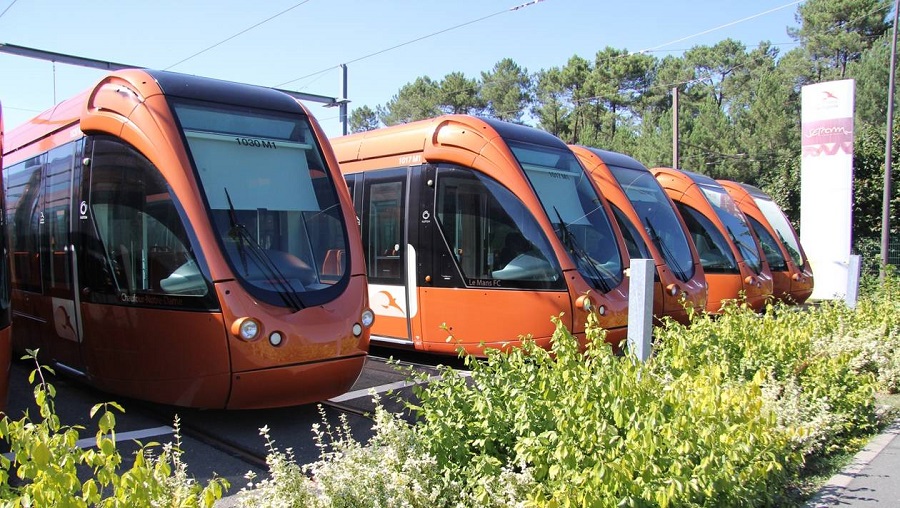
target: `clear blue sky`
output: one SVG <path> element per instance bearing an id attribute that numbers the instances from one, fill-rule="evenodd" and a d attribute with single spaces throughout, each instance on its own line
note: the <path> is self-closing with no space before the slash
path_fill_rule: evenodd
<path id="1" fill-rule="evenodd" d="M 786 33 L 787 26 L 796 27 L 795 15 L 799 2 L 792 0 L 639 0 L 635 2 L 589 0 L 447 0 L 439 2 L 428 0 L 157 0 L 153 2 L 125 0 L 0 0 L 0 42 L 72 55 L 338 97 L 341 63 L 348 63 L 350 107 L 384 105 L 405 84 L 424 74 L 437 81 L 456 70 L 473 79 L 507 56 L 531 72 L 563 65 L 575 54 L 590 60 L 606 46 L 633 51 L 651 50 L 654 55 L 678 54 L 695 45 L 711 45 L 730 36 L 753 48 L 763 39 L 775 43 L 783 53 L 797 46 Z M 7 131 L 93 84 L 104 72 L 0 53 L 0 97 Z M 336 110 L 310 104 L 312 111 L 331 137 L 342 132 Z"/>

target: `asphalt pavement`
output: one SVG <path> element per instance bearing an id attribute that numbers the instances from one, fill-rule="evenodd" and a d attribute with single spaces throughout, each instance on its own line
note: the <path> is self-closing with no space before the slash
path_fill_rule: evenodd
<path id="1" fill-rule="evenodd" d="M 871 440 L 868 445 L 855 456 L 851 463 L 827 482 L 807 505 L 810 508 L 841 507 L 852 507 L 856 508 L 869 507 L 891 508 L 900 507 L 900 419 L 897 419 L 882 433 Z"/>

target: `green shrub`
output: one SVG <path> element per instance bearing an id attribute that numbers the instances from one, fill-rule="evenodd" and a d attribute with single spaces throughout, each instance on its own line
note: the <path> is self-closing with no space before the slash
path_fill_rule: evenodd
<path id="1" fill-rule="evenodd" d="M 484 362 L 471 361 L 471 383 L 450 374 L 422 389 L 417 409 L 422 420 L 416 427 L 421 442 L 446 470 L 445 474 L 459 484 L 475 506 L 491 502 L 492 492 L 484 488 L 504 470 L 529 470 L 534 482 L 526 499 L 538 506 L 599 506 L 756 505 L 771 502 L 780 492 L 786 474 L 798 461 L 788 433 L 775 431 L 775 416 L 763 407 L 761 377 L 747 382 L 731 382 L 716 364 L 701 365 L 694 371 L 670 378 L 628 357 L 615 356 L 594 321 L 589 329 L 587 350 L 582 352 L 575 339 L 558 320 L 551 351 L 544 351 L 527 340 L 522 348 L 507 352 L 491 351 Z"/>
<path id="2" fill-rule="evenodd" d="M 5 416 L 0 421 L 0 437 L 9 446 L 11 458 L 0 456 L 0 507 L 132 507 L 136 506 L 159 507 L 211 507 L 229 486 L 225 479 L 213 479 L 204 488 L 187 476 L 186 465 L 181 461 L 179 423 L 176 419 L 176 444 L 163 445 L 156 457 L 153 452 L 158 443 L 141 444 L 130 467 L 123 470 L 123 460 L 116 448 L 114 410 L 124 412 L 123 408 L 114 402 L 98 404 L 91 409 L 91 418 L 98 417 L 98 431 L 96 435 L 96 448 L 82 449 L 76 446 L 82 427 L 63 425 L 54 409 L 55 388 L 44 380 L 43 371 L 53 372 L 50 368 L 39 365 L 30 375 L 29 382 L 35 385 L 34 397 L 42 419 L 33 422 L 28 412 L 18 421 Z M 37 360 L 37 351 L 30 352 L 25 358 Z"/>
<path id="3" fill-rule="evenodd" d="M 867 435 L 875 429 L 874 394 L 874 379 L 870 374 L 854 367 L 856 349 L 840 350 L 849 343 L 847 331 L 851 314 L 843 305 L 826 304 L 803 311 L 779 304 L 768 308 L 766 314 L 757 314 L 745 306 L 727 305 L 720 316 L 700 315 L 688 328 L 673 322 L 657 331 L 656 368 L 673 376 L 695 371 L 705 365 L 719 365 L 728 379 L 735 381 L 750 381 L 761 373 L 765 374 L 764 390 L 766 403 L 777 415 L 780 429 L 795 428 L 794 440 L 800 451 L 807 455 L 821 450 L 830 451 L 836 447 L 854 446 L 853 438 Z"/>
<path id="4" fill-rule="evenodd" d="M 734 303 L 718 318 L 698 314 L 689 328 L 670 321 L 656 331 L 656 351 L 646 364 L 614 354 L 592 315 L 583 346 L 558 321 L 549 352 L 525 338 L 521 347 L 507 351 L 487 350 L 485 360 L 466 357 L 469 376 L 445 367 L 439 379 L 419 386 L 413 408 L 419 419 L 411 427 L 376 404 L 374 436 L 366 447 L 353 440 L 345 423 L 333 430 L 328 424 L 314 429 L 321 454 L 317 462 L 299 468 L 269 441 L 271 478 L 252 485 L 242 493 L 249 506 L 525 507 L 598 506 L 768 506 L 797 501 L 786 494 L 807 458 L 852 449 L 877 427 L 873 390 L 896 387 L 899 285 L 895 278 L 864 293 L 855 311 L 835 302 L 799 309 L 776 304 L 761 315 Z"/>
<path id="5" fill-rule="evenodd" d="M 871 276 L 865 279 L 861 297 L 854 312 L 848 312 L 843 321 L 848 324 L 846 330 L 848 350 L 857 352 L 854 356 L 854 367 L 860 371 L 870 372 L 875 376 L 881 390 L 888 393 L 900 393 L 900 276 L 892 266 L 888 266 L 883 281 Z"/>

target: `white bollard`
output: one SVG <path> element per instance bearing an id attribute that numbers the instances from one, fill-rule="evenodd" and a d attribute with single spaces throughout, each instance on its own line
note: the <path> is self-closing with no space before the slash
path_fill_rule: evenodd
<path id="1" fill-rule="evenodd" d="M 857 303 L 859 291 L 859 285 L 861 273 L 861 255 L 850 255 L 848 269 L 848 285 L 845 298 L 846 305 L 851 309 L 855 309 Z"/>
<path id="2" fill-rule="evenodd" d="M 640 361 L 644 362 L 650 357 L 651 351 L 652 318 L 653 304 L 653 289 L 655 266 L 653 259 L 630 259 L 629 299 L 628 323 L 627 332 L 627 343 L 629 348 Z"/>

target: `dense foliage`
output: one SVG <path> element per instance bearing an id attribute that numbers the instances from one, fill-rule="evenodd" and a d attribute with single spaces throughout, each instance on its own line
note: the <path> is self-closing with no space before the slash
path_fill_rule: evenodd
<path id="1" fill-rule="evenodd" d="M 236 500 L 243 506 L 373 507 L 750 506 L 795 505 L 803 500 L 798 488 L 805 464 L 837 452 L 854 450 L 886 421 L 873 399 L 876 391 L 896 393 L 900 390 L 900 279 L 889 270 L 884 282 L 867 281 L 855 310 L 840 303 L 825 303 L 803 309 L 777 305 L 760 315 L 735 302 L 718 318 L 697 313 L 688 327 L 669 321 L 656 329 L 654 355 L 644 364 L 628 354 L 615 355 L 593 315 L 583 341 L 571 335 L 558 321 L 550 352 L 525 339 L 523 347 L 506 351 L 489 350 L 486 359 L 465 358 L 470 372 L 445 369 L 440 379 L 421 385 L 417 402 L 409 406 L 417 418 L 413 424 L 377 405 L 373 437 L 365 444 L 354 440 L 345 419 L 335 428 L 326 422 L 313 428 L 321 458 L 310 464 L 297 464 L 291 450 L 279 451 L 265 427 L 260 430 L 268 445 L 269 478 L 251 478 Z M 143 444 L 130 460 L 123 459 L 115 444 L 115 403 L 97 404 L 91 414 L 99 419 L 95 448 L 78 448 L 79 428 L 65 426 L 54 412 L 55 389 L 43 380 L 41 366 L 31 375 L 41 419 L 0 420 L 0 436 L 11 451 L 0 458 L 0 506 L 22 507 L 37 506 L 212 506 L 229 485 L 219 478 L 202 487 L 189 477 L 177 444 Z"/>
<path id="2" fill-rule="evenodd" d="M 84 507 L 210 507 L 223 495 L 229 484 L 223 479 L 214 479 L 203 487 L 188 476 L 187 466 L 182 460 L 178 441 L 161 446 L 157 443 L 144 443 L 130 461 L 125 461 L 115 446 L 115 411 L 124 412 L 123 408 L 114 402 L 98 404 L 91 411 L 91 417 L 99 418 L 95 447 L 82 448 L 77 445 L 82 427 L 64 425 L 56 414 L 54 402 L 55 388 L 44 380 L 42 371 L 51 369 L 40 365 L 30 375 L 29 382 L 35 385 L 34 396 L 41 417 L 35 420 L 27 413 L 17 421 L 5 414 L 0 422 L 0 437 L 10 452 L 0 457 L 0 506 L 21 508 Z M 36 360 L 37 351 L 29 353 L 29 357 Z"/>
<path id="3" fill-rule="evenodd" d="M 613 353 L 594 319 L 583 345 L 558 322 L 550 352 L 527 341 L 520 350 L 490 351 L 485 361 L 468 358 L 469 376 L 447 369 L 441 379 L 424 385 L 413 408 L 418 418 L 412 427 L 378 406 L 374 438 L 365 446 L 354 440 L 346 427 L 315 429 L 322 452 L 319 461 L 299 467 L 270 443 L 271 478 L 249 486 L 240 496 L 245 506 L 499 507 L 514 506 L 752 506 L 795 505 L 803 500 L 798 487 L 806 462 L 856 448 L 885 422 L 874 400 L 875 391 L 896 392 L 900 386 L 900 279 L 890 274 L 883 285 L 870 285 L 854 310 L 831 302 L 803 309 L 777 305 L 761 315 L 735 302 L 720 316 L 696 315 L 689 328 L 671 321 L 656 329 L 655 353 L 647 363 Z"/>

